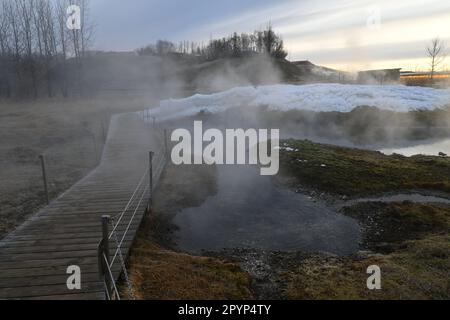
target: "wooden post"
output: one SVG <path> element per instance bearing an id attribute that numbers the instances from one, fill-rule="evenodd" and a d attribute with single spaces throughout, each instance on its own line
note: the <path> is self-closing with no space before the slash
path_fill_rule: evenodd
<path id="1" fill-rule="evenodd" d="M 107 288 L 107 279 L 106 274 L 107 276 L 107 270 L 105 264 L 104 257 L 103 259 L 104 249 L 104 239 L 102 239 L 99 243 L 97 250 L 98 260 L 98 264 L 99 280 L 104 283 L 105 298 L 110 300 L 110 293 Z"/>
<path id="2" fill-rule="evenodd" d="M 103 215 L 101 219 L 102 219 L 102 238 L 104 242 L 103 245 L 105 255 L 109 264 L 110 261 L 109 244 L 109 224 L 110 216 L 108 215 Z"/>
<path id="3" fill-rule="evenodd" d="M 168 138 L 167 129 L 164 129 L 164 139 L 165 151 L 165 155 L 167 158 L 169 154 L 168 147 Z"/>
<path id="4" fill-rule="evenodd" d="M 152 204 L 153 196 L 153 162 L 154 152 L 150 151 L 149 154 L 149 206 L 153 205 Z M 149 208 L 150 210 L 150 207 Z"/>
<path id="5" fill-rule="evenodd" d="M 45 159 L 44 155 L 40 155 L 39 157 L 41 161 L 41 165 L 42 171 L 44 188 L 46 200 L 47 205 L 49 205 L 50 201 L 49 202 L 48 184 L 46 173 L 46 170 Z"/>
<path id="6" fill-rule="evenodd" d="M 107 297 L 111 297 L 111 281 L 114 281 L 114 279 L 110 279 L 110 275 L 107 269 L 110 263 L 109 239 L 109 225 L 110 215 L 104 215 L 101 217 L 102 225 L 102 231 L 101 254 L 104 254 L 106 258 L 106 263 L 102 255 L 101 259 L 102 272 L 101 273 L 105 282 L 105 286 L 106 286 L 105 290 L 107 290 L 106 295 Z M 108 266 L 105 265 L 107 262 Z"/>
<path id="7" fill-rule="evenodd" d="M 94 152 L 96 164 L 100 163 L 99 162 L 99 157 L 97 143 L 95 133 L 91 132 L 91 134 L 93 141 Z"/>
<path id="8" fill-rule="evenodd" d="M 106 135 L 105 124 L 103 120 L 101 120 L 101 126 L 102 134 L 103 142 L 105 145 L 106 141 Z"/>

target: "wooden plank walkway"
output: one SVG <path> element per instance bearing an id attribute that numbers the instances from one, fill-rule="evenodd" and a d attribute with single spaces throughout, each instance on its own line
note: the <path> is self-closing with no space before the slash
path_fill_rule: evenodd
<path id="1" fill-rule="evenodd" d="M 40 211 L 0 242 L 0 299 L 105 299 L 104 290 L 98 274 L 97 246 L 101 238 L 101 215 L 115 216 L 123 212 L 141 179 L 143 183 L 124 215 L 117 229 L 117 234 L 121 238 L 134 212 L 136 215 L 124 240 L 123 251 L 127 255 L 148 203 L 148 176 L 143 176 L 148 167 L 148 150 L 161 150 L 156 134 L 137 114 L 123 114 L 113 116 L 100 165 L 88 175 L 45 208 Z M 68 276 L 65 271 L 69 265 L 78 265 L 81 269 L 81 290 L 68 290 L 66 283 Z M 113 268 L 116 277 L 120 274 L 120 264 L 117 258 Z M 115 251 L 116 246 L 114 241 L 110 241 L 111 252 Z M 143 198 L 139 204 L 138 198 Z"/>

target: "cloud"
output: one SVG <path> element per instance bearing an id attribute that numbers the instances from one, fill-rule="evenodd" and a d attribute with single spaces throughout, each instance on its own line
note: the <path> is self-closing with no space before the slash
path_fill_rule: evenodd
<path id="1" fill-rule="evenodd" d="M 426 42 L 437 36 L 450 40 L 450 2 L 446 0 L 333 0 L 281 0 L 277 1 L 263 0 L 236 0 L 220 1 L 198 0 L 134 0 L 130 1 L 114 0 L 94 0 L 92 4 L 92 11 L 98 27 L 97 38 L 98 47 L 102 49 L 123 50 L 131 50 L 161 38 L 176 41 L 183 40 L 208 41 L 211 36 L 220 37 L 235 31 L 246 32 L 263 27 L 270 21 L 278 32 L 284 37 L 291 59 L 307 59 L 334 64 L 352 62 L 354 66 L 363 64 L 372 59 L 374 64 L 387 59 L 401 61 L 420 57 Z M 380 12 L 380 28 L 375 30 L 367 29 L 367 21 L 372 7 Z"/>

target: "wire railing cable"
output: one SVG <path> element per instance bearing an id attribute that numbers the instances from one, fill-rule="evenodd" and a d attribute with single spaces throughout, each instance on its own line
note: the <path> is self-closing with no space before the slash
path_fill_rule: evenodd
<path id="1" fill-rule="evenodd" d="M 132 216 L 129 221 L 127 226 L 119 243 L 117 244 L 118 246 L 116 250 L 112 259 L 111 260 L 111 265 L 110 263 L 111 267 L 115 261 L 116 258 L 125 238 L 135 217 L 138 210 L 139 206 L 142 202 L 142 200 L 148 188 L 147 186 L 142 194 L 140 199 L 138 205 L 134 211 Z"/>
<path id="2" fill-rule="evenodd" d="M 106 298 L 110 300 L 114 298 L 120 300 L 120 296 L 112 270 L 118 258 L 121 266 L 118 274 L 122 274 L 127 285 L 130 298 L 134 300 L 135 295 L 128 273 L 122 248 L 139 210 L 142 206 L 144 199 L 149 199 L 150 204 L 154 189 L 149 187 L 153 184 L 148 185 L 144 183 L 150 172 L 150 166 L 152 166 L 152 181 L 157 182 L 163 172 L 167 159 L 165 144 L 162 138 L 167 134 L 162 135 L 162 130 L 158 130 L 159 126 L 154 124 L 154 134 L 161 150 L 151 162 L 140 179 L 133 192 L 124 209 L 112 218 L 106 217 L 107 222 L 105 227 L 103 239 L 99 246 L 99 261 L 104 260 L 99 264 L 103 266 L 103 271 L 99 271 L 103 278 L 103 283 L 105 287 Z M 108 243 L 112 238 L 115 242 L 116 247 L 111 260 L 107 259 L 110 257 Z M 127 224 L 123 232 L 119 235 L 119 226 Z M 111 232 L 107 231 L 109 223 L 111 227 Z M 132 212 L 131 217 L 127 212 Z M 110 282 L 113 288 L 109 285 Z"/>
<path id="3" fill-rule="evenodd" d="M 109 265 L 108 260 L 105 254 L 104 253 L 102 254 L 104 261 L 104 263 L 108 272 L 108 274 L 110 277 L 113 288 L 115 293 L 118 300 L 120 300 L 120 296 L 115 282 L 114 279 L 111 269 Z M 109 300 L 111 300 L 111 297 L 109 293 L 109 289 L 105 282 L 104 282 Z"/>
<path id="4" fill-rule="evenodd" d="M 140 180 L 140 181 L 136 187 L 125 208 L 125 209 L 114 217 L 115 219 L 119 216 L 120 216 L 113 228 L 109 236 L 109 238 L 110 240 L 113 234 L 116 230 L 122 219 L 124 215 L 127 211 L 132 203 L 133 200 L 137 192 L 143 183 L 143 182 L 148 174 L 149 170 L 148 167 L 144 174 Z"/>

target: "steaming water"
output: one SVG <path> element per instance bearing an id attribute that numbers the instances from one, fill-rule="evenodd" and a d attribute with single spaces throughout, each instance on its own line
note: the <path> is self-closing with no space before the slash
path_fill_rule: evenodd
<path id="1" fill-rule="evenodd" d="M 255 248 L 271 250 L 317 252 L 325 251 L 341 255 L 350 254 L 358 251 L 361 232 L 358 224 L 355 220 L 340 214 L 324 204 L 315 202 L 306 195 L 298 194 L 273 183 L 272 178 L 259 176 L 259 168 L 247 166 L 218 166 L 218 191 L 216 195 L 207 199 L 200 207 L 183 209 L 174 219 L 174 223 L 178 225 L 177 239 L 179 248 L 186 251 L 197 253 L 203 250 L 217 251 L 226 248 Z M 327 143 L 377 150 L 387 153 L 398 153 L 408 156 L 419 153 L 436 155 L 440 152 L 450 154 L 450 140 L 442 141 L 426 141 L 413 145 L 407 141 L 395 148 L 385 145 L 355 146 L 343 136 Z M 204 129 L 208 127 L 218 128 L 259 127 L 259 120 L 245 114 L 231 112 L 222 116 L 206 117 Z M 186 117 L 183 123 L 179 118 L 169 125 L 173 127 L 184 127 L 191 129 L 193 120 Z M 294 126 L 296 139 L 306 138 L 298 126 Z M 189 110 L 181 102 L 180 109 L 184 116 L 190 115 Z M 420 199 L 431 202 L 446 202 L 436 198 Z M 389 201 L 392 199 L 379 199 L 379 201 Z M 283 122 L 280 127 L 287 127 Z M 309 139 L 316 141 L 318 137 Z M 404 198 L 409 200 L 411 196 Z"/>
<path id="2" fill-rule="evenodd" d="M 174 221 L 180 228 L 177 234 L 178 244 L 180 249 L 192 252 L 207 250 L 213 251 L 225 248 L 243 248 L 248 247 L 269 250 L 279 250 L 292 251 L 297 250 L 310 252 L 317 251 L 324 251 L 339 254 L 350 254 L 357 251 L 360 237 L 360 229 L 356 221 L 337 213 L 320 203 L 316 203 L 310 198 L 275 185 L 270 177 L 259 176 L 259 169 L 251 166 L 218 166 L 218 192 L 215 196 L 208 198 L 199 208 L 189 208 L 182 211 L 175 217 Z"/>

